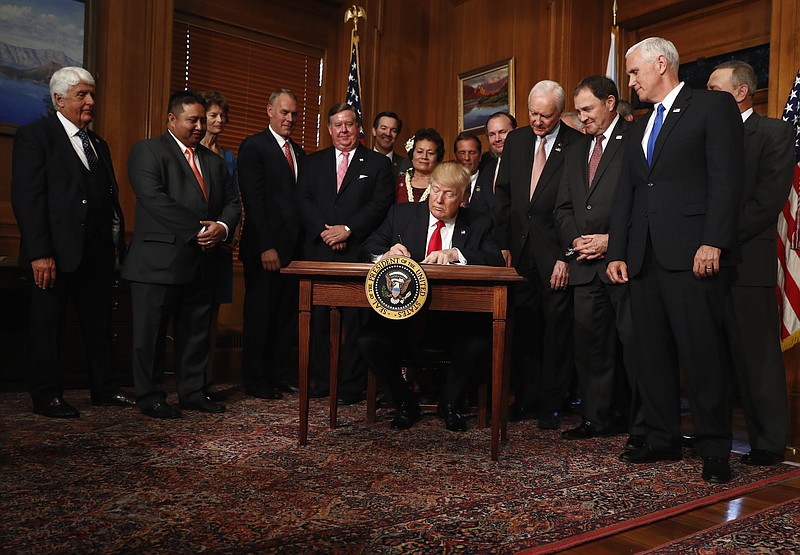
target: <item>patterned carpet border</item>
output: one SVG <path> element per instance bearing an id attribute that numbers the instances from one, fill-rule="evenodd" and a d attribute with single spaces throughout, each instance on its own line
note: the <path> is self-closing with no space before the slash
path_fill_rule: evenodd
<path id="1" fill-rule="evenodd" d="M 665 543 L 645 552 L 647 554 L 672 555 L 710 554 L 721 555 L 738 555 L 745 552 L 754 553 L 787 554 L 797 553 L 800 548 L 800 540 L 797 535 L 800 525 L 800 495 L 782 503 L 751 513 L 682 538 Z"/>
<path id="2" fill-rule="evenodd" d="M 496 463 L 489 460 L 489 429 L 476 429 L 474 417 L 469 419 L 469 431 L 461 435 L 445 431 L 440 420 L 429 413 L 409 431 L 389 430 L 386 411 L 380 411 L 378 424 L 366 425 L 364 403 L 339 409 L 340 428 L 327 429 L 327 400 L 311 400 L 309 445 L 298 447 L 298 401 L 295 395 L 276 402 L 246 397 L 239 387 L 228 388 L 228 412 L 219 416 L 188 412 L 178 421 L 157 421 L 134 410 L 89 406 L 87 391 L 70 391 L 64 396 L 82 412 L 79 420 L 57 421 L 33 415 L 25 393 L 0 393 L 0 553 L 138 553 L 143 552 L 278 553 L 420 553 L 475 554 L 555 551 L 752 490 L 800 473 L 785 465 L 767 468 L 749 467 L 732 459 L 734 482 L 726 485 L 707 484 L 700 479 L 700 460 L 687 456 L 683 461 L 630 466 L 617 460 L 624 436 L 567 443 L 557 431 L 539 430 L 532 421 L 509 424 L 509 439 Z M 577 417 L 569 417 L 563 427 L 577 425 Z"/>

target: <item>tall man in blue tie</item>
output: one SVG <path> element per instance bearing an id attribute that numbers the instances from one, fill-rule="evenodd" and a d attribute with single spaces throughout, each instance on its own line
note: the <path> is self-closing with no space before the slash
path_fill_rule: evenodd
<path id="1" fill-rule="evenodd" d="M 62 375 L 58 365 L 58 339 L 68 300 L 72 299 L 80 321 L 87 354 L 92 404 L 130 406 L 134 401 L 117 390 L 112 364 L 111 312 L 111 290 L 116 248 L 120 261 L 125 253 L 123 220 L 118 198 L 118 189 L 108 145 L 88 127 L 93 119 L 95 104 L 95 80 L 89 72 L 80 67 L 66 67 L 54 72 L 50 82 L 50 95 L 56 113 L 17 130 L 14 141 L 12 163 L 12 204 L 20 231 L 20 266 L 31 267 L 29 355 L 30 391 L 35 413 L 54 418 L 76 418 L 79 411 L 64 401 Z"/>
<path id="2" fill-rule="evenodd" d="M 704 459 L 702 478 L 709 482 L 726 482 L 732 478 L 729 463 L 731 432 L 727 406 L 728 362 L 723 325 L 724 300 L 731 282 L 733 265 L 740 259 L 736 228 L 743 185 L 743 123 L 731 95 L 714 91 L 692 90 L 678 79 L 679 55 L 672 42 L 654 36 L 634 45 L 626 54 L 626 69 L 632 86 L 641 100 L 656 104 L 654 112 L 636 122 L 628 134 L 624 167 L 610 227 L 607 274 L 614 283 L 630 283 L 631 307 L 640 366 L 638 385 L 645 413 L 646 443 L 619 456 L 624 462 L 643 463 L 682 458 L 679 363 L 683 365 L 694 427 L 696 454 Z"/>

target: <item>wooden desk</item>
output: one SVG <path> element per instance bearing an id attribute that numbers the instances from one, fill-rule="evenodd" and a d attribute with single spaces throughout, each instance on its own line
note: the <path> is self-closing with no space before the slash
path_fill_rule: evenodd
<path id="1" fill-rule="evenodd" d="M 429 308 L 433 310 L 492 313 L 493 320 L 491 460 L 497 460 L 500 437 L 505 441 L 507 434 L 508 390 L 510 357 L 505 356 L 507 341 L 510 345 L 510 328 L 507 324 L 508 308 L 508 285 L 523 280 L 513 268 L 478 266 L 454 266 L 424 265 L 429 284 Z M 365 278 L 372 264 L 294 261 L 281 272 L 299 276 L 299 361 L 300 417 L 299 445 L 307 444 L 308 420 L 308 372 L 311 306 L 318 305 L 331 307 L 330 392 L 330 428 L 336 427 L 337 409 L 337 387 L 341 331 L 339 307 L 369 307 L 365 292 Z"/>

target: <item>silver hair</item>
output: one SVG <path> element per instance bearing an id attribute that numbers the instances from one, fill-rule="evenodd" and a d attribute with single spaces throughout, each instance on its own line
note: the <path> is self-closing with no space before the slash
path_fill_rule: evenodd
<path id="1" fill-rule="evenodd" d="M 641 55 L 645 61 L 655 61 L 660 55 L 664 56 L 669 64 L 670 68 L 677 72 L 679 67 L 680 60 L 678 51 L 672 42 L 666 39 L 659 37 L 649 37 L 635 44 L 629 48 L 625 55 L 626 59 L 636 50 L 640 50 Z"/>
<path id="2" fill-rule="evenodd" d="M 559 112 L 563 112 L 565 104 L 565 94 L 561 85 L 555 81 L 549 80 L 542 80 L 535 84 L 528 95 L 528 105 L 530 106 L 531 98 L 544 96 L 550 94 L 554 95 Z"/>
<path id="3" fill-rule="evenodd" d="M 79 67 L 69 66 L 57 70 L 52 76 L 49 84 L 51 101 L 56 109 L 58 108 L 53 95 L 56 94 L 63 97 L 67 95 L 70 88 L 80 83 L 83 83 L 94 86 L 95 81 L 92 75 L 86 69 Z"/>

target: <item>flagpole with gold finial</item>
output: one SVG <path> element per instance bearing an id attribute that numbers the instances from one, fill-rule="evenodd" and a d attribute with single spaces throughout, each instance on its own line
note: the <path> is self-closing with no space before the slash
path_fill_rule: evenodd
<path id="1" fill-rule="evenodd" d="M 360 6 L 354 5 L 346 10 L 344 18 L 345 25 L 352 20 L 353 24 L 353 28 L 351 32 L 351 50 L 350 63 L 348 71 L 348 80 L 345 101 L 354 108 L 360 120 L 363 117 L 361 95 L 360 55 L 359 48 L 358 23 L 359 19 L 366 21 L 366 11 Z M 363 127 L 360 135 L 362 142 L 364 138 Z"/>

